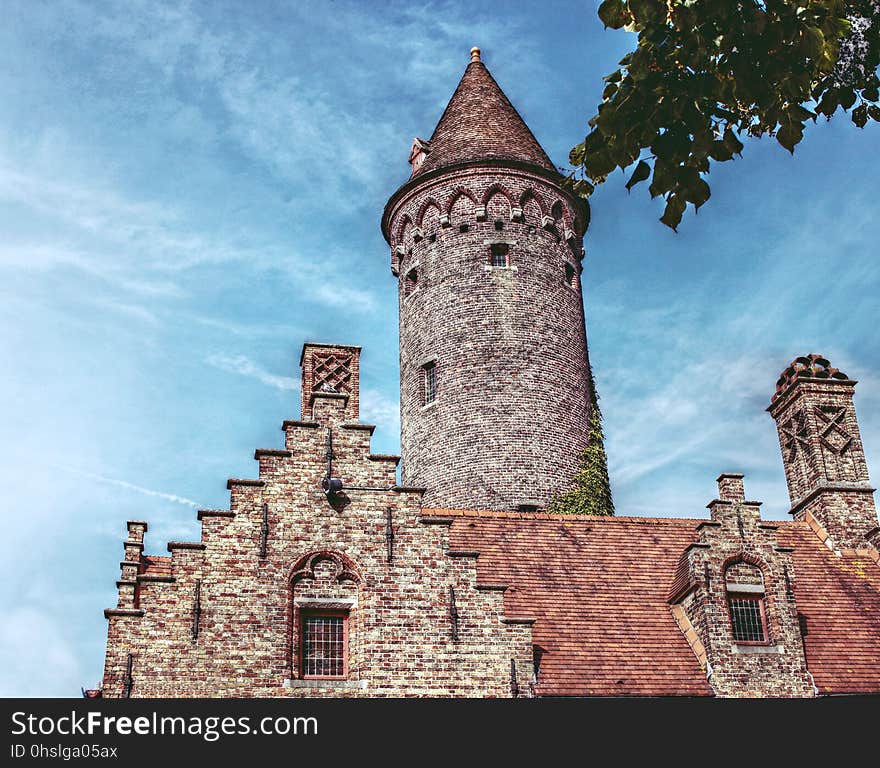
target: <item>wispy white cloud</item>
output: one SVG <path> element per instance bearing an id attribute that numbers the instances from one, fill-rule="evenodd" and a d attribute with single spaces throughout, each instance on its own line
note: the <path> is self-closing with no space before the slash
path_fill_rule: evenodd
<path id="1" fill-rule="evenodd" d="M 256 379 L 266 385 L 282 390 L 299 390 L 300 386 L 296 379 L 270 373 L 242 354 L 231 356 L 220 354 L 212 354 L 205 359 L 206 363 L 221 370 Z"/>
<path id="2" fill-rule="evenodd" d="M 400 408 L 398 399 L 388 397 L 378 390 L 366 387 L 361 393 L 360 402 L 363 421 L 382 426 L 387 433 L 398 434 L 400 427 Z"/>
<path id="3" fill-rule="evenodd" d="M 50 464 L 55 468 L 66 472 L 147 496 L 158 498 L 192 508 L 199 508 L 199 503 L 178 495 L 146 488 L 129 482 L 108 477 L 69 466 L 57 464 Z"/>

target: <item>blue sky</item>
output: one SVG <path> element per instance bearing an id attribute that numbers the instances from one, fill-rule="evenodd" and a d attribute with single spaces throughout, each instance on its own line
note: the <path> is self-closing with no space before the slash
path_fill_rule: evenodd
<path id="1" fill-rule="evenodd" d="M 429 137 L 475 46 L 554 161 L 563 164 L 600 98 L 602 80 L 632 43 L 628 34 L 603 30 L 592 3 L 146 2 L 6 1 L 0 33 L 0 351 L 5 362 L 0 380 L 0 485 L 2 489 L 0 695 L 72 695 L 101 678 L 106 625 L 101 611 L 114 603 L 126 519 L 149 520 L 148 551 L 164 554 L 166 541 L 199 537 L 196 509 L 227 506 L 226 477 L 255 477 L 254 447 L 280 447 L 282 419 L 298 417 L 298 354 L 304 340 L 361 344 L 364 419 L 376 422 L 375 452 L 398 451 L 396 290 L 378 220 L 387 197 L 408 177 L 407 153 L 413 136 Z M 620 172 L 593 196 L 584 281 L 589 344 L 604 413 L 613 490 L 619 515 L 703 516 L 720 471 L 745 471 L 748 497 L 764 500 L 765 517 L 785 518 L 787 497 L 773 422 L 764 411 L 780 371 L 797 355 L 818 351 L 859 381 L 857 405 L 869 466 L 876 480 L 880 467 L 880 343 L 877 336 L 878 125 L 860 131 L 840 117 L 812 128 L 793 158 L 773 141 L 747 142 L 744 158 L 712 170 L 712 200 L 675 235 L 657 222 L 663 208 L 641 186 L 628 196 Z"/>

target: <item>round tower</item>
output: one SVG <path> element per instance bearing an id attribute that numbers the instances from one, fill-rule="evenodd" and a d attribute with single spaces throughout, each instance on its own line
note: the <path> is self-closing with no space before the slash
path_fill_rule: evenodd
<path id="1" fill-rule="evenodd" d="M 413 175 L 389 200 L 382 219 L 383 233 L 391 246 L 392 270 L 399 282 L 402 471 L 404 485 L 426 488 L 425 507 L 476 509 L 544 508 L 555 494 L 569 489 L 587 443 L 591 385 L 580 280 L 583 236 L 589 217 L 587 206 L 561 187 L 562 177 L 474 50 L 464 74 L 430 140 L 415 139 L 409 156 Z"/>

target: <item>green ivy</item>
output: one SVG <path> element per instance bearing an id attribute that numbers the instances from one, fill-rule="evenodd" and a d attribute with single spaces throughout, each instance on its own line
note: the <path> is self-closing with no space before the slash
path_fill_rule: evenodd
<path id="1" fill-rule="evenodd" d="M 580 469 L 574 478 L 574 486 L 570 491 L 557 495 L 551 502 L 548 508 L 550 512 L 563 514 L 614 515 L 614 508 L 608 473 L 601 414 L 598 403 L 598 395 L 593 382 L 592 370 L 590 370 L 590 402 L 591 408 L 588 429 L 588 444 L 579 457 Z"/>
<path id="2" fill-rule="evenodd" d="M 711 190 L 705 179 L 713 162 L 726 162 L 743 152 L 745 137 L 772 136 L 792 154 L 808 125 L 822 115 L 829 119 L 839 108 L 850 112 L 852 121 L 862 129 L 869 120 L 880 121 L 878 66 L 880 59 L 880 0 L 603 0 L 597 12 L 605 26 L 639 33 L 637 47 L 620 61 L 618 69 L 608 75 L 597 114 L 589 121 L 590 133 L 569 153 L 574 170 L 566 181 L 571 189 L 585 198 L 615 170 L 635 166 L 626 184 L 627 191 L 648 179 L 651 198 L 661 196 L 667 201 L 661 222 L 676 230 L 689 203 L 696 211 L 709 200 Z"/>

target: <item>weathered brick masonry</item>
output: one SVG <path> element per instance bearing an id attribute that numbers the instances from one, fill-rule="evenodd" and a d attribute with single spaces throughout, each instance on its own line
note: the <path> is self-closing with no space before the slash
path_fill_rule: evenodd
<path id="1" fill-rule="evenodd" d="M 394 194 L 385 211 L 382 227 L 391 245 L 392 270 L 399 278 L 402 481 L 426 487 L 425 505 L 481 509 L 490 508 L 545 507 L 553 495 L 569 488 L 587 439 L 590 376 L 580 279 L 587 210 L 560 186 L 560 176 L 476 53 L 429 142 L 418 140 L 413 149 L 413 178 Z M 437 399 L 427 403 L 423 379 L 425 365 L 436 365 Z M 500 264 L 492 265 L 492 255 L 500 246 Z"/>
<path id="2" fill-rule="evenodd" d="M 127 696 L 130 654 L 133 696 L 318 696 L 456 695 L 511 696 L 512 676 L 522 683 L 521 695 L 528 695 L 532 660 L 531 623 L 526 616 L 512 620 L 504 615 L 503 585 L 479 583 L 475 566 L 476 553 L 452 550 L 448 541 L 450 520 L 434 519 L 420 508 L 421 490 L 398 487 L 395 480 L 397 457 L 370 454 L 372 427 L 348 420 L 348 397 L 314 390 L 308 399 L 316 420 L 284 422 L 285 449 L 256 451 L 260 474 L 256 480 L 229 479 L 230 509 L 199 511 L 203 534 L 199 542 L 169 543 L 170 559 L 143 559 L 141 553 L 146 523 L 130 522 L 117 607 L 105 612 L 110 622 L 103 696 Z M 342 608 L 349 612 L 349 673 L 346 680 L 302 680 L 299 671 L 298 611 Z M 333 508 L 322 490 L 331 431 L 333 472 L 348 488 Z M 338 354 L 357 360 L 357 348 L 331 348 Z M 304 360 L 327 349 L 305 346 Z M 381 490 L 347 490 L 354 486 Z"/>
<path id="3" fill-rule="evenodd" d="M 306 343 L 302 356 L 301 420 L 283 422 L 284 448 L 256 450 L 257 478 L 229 480 L 229 510 L 200 510 L 201 540 L 168 543 L 169 556 L 144 555 L 147 522 L 129 521 L 116 606 L 110 610 L 103 696 L 778 696 L 880 693 L 880 534 L 853 402 L 855 382 L 816 354 L 797 359 L 783 372 L 768 410 L 777 424 L 794 520 L 762 521 L 759 502 L 746 500 L 742 474 L 722 473 L 708 516 L 675 519 L 554 515 L 541 511 L 552 495 L 570 484 L 586 434 L 590 377 L 579 275 L 587 211 L 563 191 L 550 161 L 474 52 L 464 77 L 430 141 L 416 139 L 411 150 L 412 178 L 392 197 L 382 219 L 400 289 L 403 487 L 395 482 L 398 457 L 371 454 L 372 426 L 359 423 L 360 347 Z"/>

